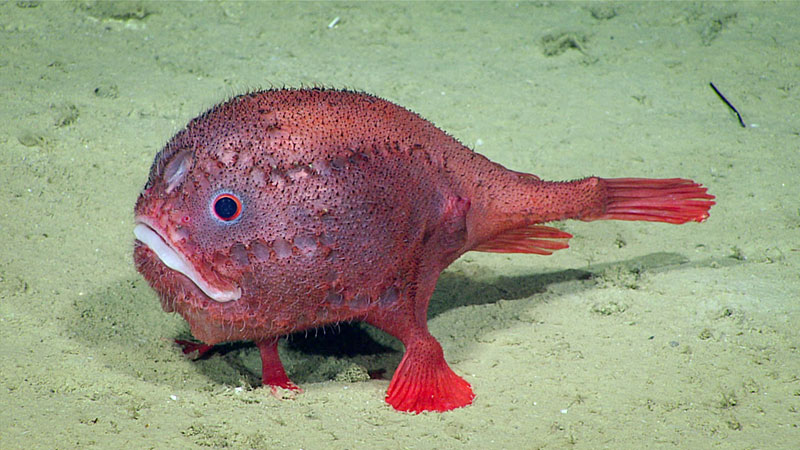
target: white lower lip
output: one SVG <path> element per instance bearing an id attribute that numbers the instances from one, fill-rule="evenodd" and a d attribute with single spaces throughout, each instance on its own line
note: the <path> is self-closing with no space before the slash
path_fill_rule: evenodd
<path id="1" fill-rule="evenodd" d="M 237 288 L 233 290 L 221 290 L 207 283 L 189 262 L 178 252 L 164 240 L 160 234 L 156 232 L 153 228 L 143 221 L 138 220 L 133 230 L 134 234 L 138 240 L 144 244 L 155 253 L 164 265 L 184 275 L 191 280 L 209 297 L 218 302 L 227 302 L 237 300 L 241 297 L 241 289 Z"/>

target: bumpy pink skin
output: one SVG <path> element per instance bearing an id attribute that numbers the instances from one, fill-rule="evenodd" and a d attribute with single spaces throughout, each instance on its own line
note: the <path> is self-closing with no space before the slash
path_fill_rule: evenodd
<path id="1" fill-rule="evenodd" d="M 215 302 L 186 277 L 166 267 L 147 246 L 136 240 L 134 255 L 137 268 L 160 295 L 164 309 L 182 314 L 196 337 L 209 344 L 237 340 L 256 340 L 262 352 L 265 384 L 293 388 L 281 366 L 274 345 L 278 336 L 343 320 L 364 320 L 398 337 L 406 347 L 405 356 L 390 385 L 387 401 L 399 410 L 418 412 L 426 410 L 444 411 L 472 403 L 472 388 L 448 368 L 439 345 L 426 329 L 427 304 L 441 271 L 467 250 L 548 254 L 565 246 L 569 234 L 536 224 L 565 218 L 645 220 L 679 223 L 704 220 L 712 203 L 704 188 L 688 180 L 588 179 L 565 183 L 545 182 L 532 175 L 510 171 L 467 148 L 414 113 L 377 97 L 344 91 L 311 89 L 265 91 L 239 96 L 194 119 L 157 154 L 147 183 L 136 204 L 135 213 L 183 255 L 209 285 L 222 291 L 241 290 L 238 300 Z M 242 216 L 231 224 L 220 221 L 210 210 L 214 197 L 227 191 L 243 202 Z"/>

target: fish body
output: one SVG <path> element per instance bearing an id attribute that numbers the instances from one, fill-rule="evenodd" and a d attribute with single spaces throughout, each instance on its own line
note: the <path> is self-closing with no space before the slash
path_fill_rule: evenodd
<path id="1" fill-rule="evenodd" d="M 638 220 L 678 223 L 706 220 L 713 197 L 700 185 L 688 179 L 590 178 L 567 182 L 543 181 L 536 176 L 509 170 L 473 151 L 411 111 L 369 94 L 327 89 L 277 89 L 244 94 L 216 106 L 193 120 L 172 138 L 155 158 L 148 181 L 136 202 L 134 258 L 137 269 L 159 295 L 164 310 L 181 314 L 188 321 L 194 336 L 208 345 L 237 340 L 255 341 L 262 356 L 262 382 L 274 388 L 298 389 L 285 373 L 276 349 L 280 336 L 341 321 L 363 320 L 399 338 L 406 352 L 391 381 L 385 400 L 396 409 L 409 412 L 446 411 L 472 403 L 474 396 L 471 386 L 448 367 L 439 344 L 426 328 L 428 302 L 441 271 L 467 251 L 547 254 L 566 247 L 570 234 L 541 224 L 560 219 L 596 220 L 603 219 Z"/>

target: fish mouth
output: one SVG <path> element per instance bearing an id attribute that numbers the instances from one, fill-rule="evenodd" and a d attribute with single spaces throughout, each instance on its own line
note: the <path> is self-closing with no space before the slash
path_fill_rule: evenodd
<path id="1" fill-rule="evenodd" d="M 143 217 L 137 217 L 135 221 L 134 234 L 137 240 L 149 248 L 165 266 L 183 275 L 193 282 L 203 293 L 216 302 L 223 303 L 238 300 L 242 296 L 241 288 L 237 287 L 226 290 L 220 289 L 208 283 L 189 261 L 166 239 L 150 221 Z"/>

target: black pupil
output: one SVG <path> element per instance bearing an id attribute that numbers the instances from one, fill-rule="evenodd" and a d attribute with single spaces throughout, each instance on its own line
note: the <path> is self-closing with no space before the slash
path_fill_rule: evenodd
<path id="1" fill-rule="evenodd" d="M 236 201 L 229 197 L 224 197 L 217 200 L 214 206 L 214 209 L 216 213 L 220 218 L 225 220 L 230 219 L 236 215 L 238 207 Z"/>

